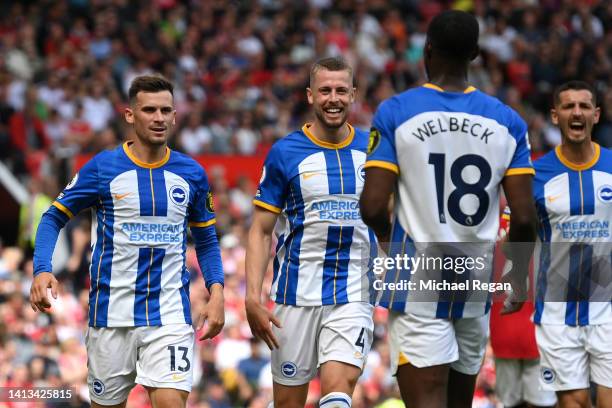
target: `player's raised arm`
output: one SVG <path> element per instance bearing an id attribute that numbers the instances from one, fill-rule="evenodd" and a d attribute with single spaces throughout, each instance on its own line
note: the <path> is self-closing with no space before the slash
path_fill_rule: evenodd
<path id="1" fill-rule="evenodd" d="M 254 336 L 265 341 L 270 349 L 279 347 L 279 343 L 271 329 L 270 322 L 280 328 L 280 322 L 261 302 L 261 294 L 264 276 L 268 266 L 270 256 L 271 238 L 278 215 L 277 213 L 255 206 L 252 224 L 249 230 L 246 257 L 246 267 L 247 289 L 245 302 L 248 322 Z"/>

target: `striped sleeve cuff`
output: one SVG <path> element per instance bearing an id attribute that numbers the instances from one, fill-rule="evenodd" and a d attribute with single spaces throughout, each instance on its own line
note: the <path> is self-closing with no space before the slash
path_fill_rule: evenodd
<path id="1" fill-rule="evenodd" d="M 279 214 L 283 211 L 279 208 L 259 200 L 255 199 L 254 198 L 253 203 L 253 204 L 257 206 L 265 209 L 277 214 Z"/>
<path id="2" fill-rule="evenodd" d="M 397 165 L 396 164 L 384 161 L 374 160 L 370 160 L 372 161 L 367 161 L 364 167 L 364 168 L 375 167 L 381 168 L 392 171 L 393 172 L 399 175 L 399 169 Z"/>
<path id="3" fill-rule="evenodd" d="M 526 174 L 535 175 L 535 170 L 532 168 L 511 168 L 506 171 L 504 175 L 505 176 L 523 175 Z"/>
<path id="4" fill-rule="evenodd" d="M 70 218 L 71 218 L 74 216 L 72 212 L 66 207 L 57 201 L 53 201 L 52 205 L 65 214 Z"/>
<path id="5" fill-rule="evenodd" d="M 189 227 L 206 227 L 212 225 L 216 223 L 216 219 L 214 217 L 213 219 L 203 222 L 189 222 Z"/>

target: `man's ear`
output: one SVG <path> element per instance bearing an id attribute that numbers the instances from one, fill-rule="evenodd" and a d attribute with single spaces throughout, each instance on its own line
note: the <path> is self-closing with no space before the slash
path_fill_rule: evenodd
<path id="1" fill-rule="evenodd" d="M 132 124 L 134 123 L 134 114 L 132 109 L 128 107 L 126 107 L 124 111 L 124 116 L 127 123 Z"/>
<path id="2" fill-rule="evenodd" d="M 551 120 L 553 124 L 558 126 L 559 122 L 558 120 L 558 116 L 556 111 L 553 107 L 553 109 L 551 109 Z"/>
<path id="3" fill-rule="evenodd" d="M 314 99 L 312 90 L 309 86 L 308 88 L 306 88 L 307 99 L 309 104 L 311 105 L 314 103 Z"/>

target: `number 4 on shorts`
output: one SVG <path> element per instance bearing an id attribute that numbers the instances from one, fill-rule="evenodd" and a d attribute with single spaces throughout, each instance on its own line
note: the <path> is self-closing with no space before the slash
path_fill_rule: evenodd
<path id="1" fill-rule="evenodd" d="M 362 327 L 360 333 L 356 342 L 355 343 L 356 346 L 361 347 L 361 353 L 365 352 L 364 351 L 365 343 L 364 335 L 365 331 L 365 327 Z"/>

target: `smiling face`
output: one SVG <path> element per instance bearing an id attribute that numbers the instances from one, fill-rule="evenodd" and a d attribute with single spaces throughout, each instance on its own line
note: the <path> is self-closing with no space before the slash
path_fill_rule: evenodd
<path id="1" fill-rule="evenodd" d="M 560 128 L 564 143 L 582 144 L 580 143 L 590 142 L 592 129 L 594 124 L 598 123 L 600 114 L 600 109 L 594 105 L 593 96 L 589 90 L 582 89 L 578 90 L 572 89 L 567 89 L 559 94 L 559 99 L 551 113 L 552 122 Z"/>
<path id="2" fill-rule="evenodd" d="M 338 129 L 346 122 L 348 115 L 350 106 L 354 101 L 355 89 L 352 85 L 352 77 L 349 70 L 345 70 L 331 71 L 321 67 L 315 72 L 311 86 L 307 90 L 308 101 L 313 107 L 316 119 L 320 124 L 329 129 Z"/>
<path id="3" fill-rule="evenodd" d="M 157 146 L 166 144 L 172 127 L 175 123 L 176 112 L 173 105 L 173 99 L 172 95 L 169 91 L 151 92 L 146 92 L 140 91 L 137 94 L 131 106 L 125 110 L 125 118 L 128 123 L 132 124 L 138 139 L 144 145 L 155 145 Z"/>

